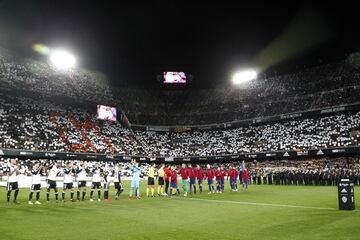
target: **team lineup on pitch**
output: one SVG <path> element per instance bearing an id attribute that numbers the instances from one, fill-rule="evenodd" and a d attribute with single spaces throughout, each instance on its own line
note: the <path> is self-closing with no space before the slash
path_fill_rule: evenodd
<path id="1" fill-rule="evenodd" d="M 121 178 L 121 171 L 120 166 L 101 168 L 99 163 L 95 163 L 95 166 L 91 170 L 85 166 L 84 161 L 80 161 L 79 166 L 73 165 L 71 161 L 67 161 L 62 168 L 62 162 L 58 161 L 49 166 L 45 166 L 41 165 L 40 161 L 35 162 L 33 166 L 30 170 L 20 170 L 18 163 L 16 159 L 11 159 L 8 164 L 7 169 L 7 202 L 10 203 L 11 199 L 15 204 L 19 204 L 17 197 L 19 193 L 18 175 L 22 175 L 31 176 L 31 184 L 28 202 L 29 205 L 33 205 L 33 201 L 34 193 L 36 196 L 35 204 L 40 205 L 41 178 L 46 176 L 46 201 L 50 203 L 50 194 L 52 189 L 54 191 L 55 201 L 59 203 L 59 195 L 57 179 L 60 174 L 63 175 L 62 181 L 63 183 L 61 197 L 63 203 L 66 199 L 66 193 L 70 192 L 70 201 L 85 201 L 87 185 L 87 178 L 90 173 L 91 178 L 90 201 L 94 202 L 94 193 L 97 192 L 97 201 L 100 202 L 102 198 L 101 192 L 103 187 L 103 200 L 109 201 L 109 191 L 111 183 L 111 175 L 116 191 L 115 196 L 115 200 L 119 199 L 120 195 L 124 190 Z M 180 175 L 181 181 L 181 186 L 184 197 L 198 193 L 203 193 L 203 181 L 207 180 L 208 194 L 223 193 L 225 190 L 225 178 L 229 179 L 230 190 L 234 192 L 238 192 L 238 177 L 244 189 L 248 188 L 250 174 L 243 161 L 241 175 L 239 175 L 238 166 L 231 165 L 227 171 L 222 165 L 216 169 L 212 169 L 209 163 L 204 171 L 200 165 L 182 164 L 179 169 L 174 165 L 169 165 L 161 164 L 159 168 L 155 168 L 156 164 L 151 164 L 147 173 L 147 182 L 146 197 L 165 196 L 180 196 L 181 192 L 177 182 Z M 132 173 L 129 195 L 129 200 L 134 198 L 141 199 L 140 192 L 141 170 L 136 160 L 132 160 L 130 169 Z M 157 180 L 157 194 L 155 194 L 155 177 Z M 75 184 L 76 182 L 77 187 L 75 196 Z"/>

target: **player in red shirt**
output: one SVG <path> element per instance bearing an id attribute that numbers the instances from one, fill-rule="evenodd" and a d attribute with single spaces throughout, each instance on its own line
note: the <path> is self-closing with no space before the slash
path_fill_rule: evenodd
<path id="1" fill-rule="evenodd" d="M 246 168 L 243 170 L 242 177 L 242 182 L 243 182 L 242 184 L 243 188 L 249 189 L 248 188 L 248 183 L 250 174 L 249 172 Z"/>
<path id="2" fill-rule="evenodd" d="M 202 193 L 203 189 L 202 184 L 204 178 L 204 174 L 203 169 L 199 166 L 201 165 L 197 165 L 196 170 L 196 175 L 197 173 L 196 177 L 198 181 L 198 184 L 200 193 Z"/>
<path id="3" fill-rule="evenodd" d="M 168 189 L 169 191 L 169 178 L 171 177 L 171 173 L 170 166 L 168 165 L 166 165 L 165 169 L 164 167 L 165 181 L 165 191 L 164 195 L 168 195 L 169 194 Z"/>
<path id="4" fill-rule="evenodd" d="M 228 174 L 230 178 L 231 191 L 237 191 L 237 180 L 238 172 L 234 166 L 230 166 L 229 172 Z"/>
<path id="5" fill-rule="evenodd" d="M 234 167 L 234 183 L 235 181 L 234 186 L 235 191 L 238 191 L 237 179 L 239 175 L 239 172 L 235 166 Z"/>
<path id="6" fill-rule="evenodd" d="M 221 187 L 221 174 L 220 167 L 217 167 L 217 168 L 214 173 L 215 174 L 216 182 L 216 193 L 220 193 Z"/>
<path id="7" fill-rule="evenodd" d="M 173 189 L 176 189 L 177 191 L 178 196 L 180 196 L 180 191 L 177 184 L 177 173 L 176 168 L 177 167 L 173 166 L 171 168 L 171 176 L 169 177 L 170 187 L 169 192 L 169 196 L 172 196 Z"/>
<path id="8" fill-rule="evenodd" d="M 213 170 L 209 164 L 207 164 L 206 175 L 206 176 L 208 183 L 209 190 L 208 194 L 215 193 L 215 191 L 214 187 L 213 182 L 215 175 Z"/>
<path id="9" fill-rule="evenodd" d="M 220 191 L 223 192 L 224 192 L 225 176 L 227 175 L 227 171 L 225 170 L 223 166 L 222 167 L 221 165 L 220 170 L 221 183 L 220 188 L 221 188 Z"/>
<path id="10" fill-rule="evenodd" d="M 197 172 L 196 168 L 191 165 L 193 164 L 189 164 L 188 167 L 189 176 L 190 180 L 190 190 L 189 192 L 191 196 L 192 193 L 193 188 L 194 190 L 194 194 L 196 194 L 196 180 Z"/>
<path id="11" fill-rule="evenodd" d="M 233 184 L 232 179 L 233 181 L 233 169 L 232 165 L 229 166 L 228 175 L 230 186 L 231 192 L 233 189 Z"/>
<path id="12" fill-rule="evenodd" d="M 184 197 L 188 196 L 187 195 L 187 187 L 189 175 L 189 171 L 187 167 L 186 168 L 186 164 L 182 164 L 180 171 L 177 173 L 181 175 L 182 181 L 182 187 L 184 191 Z"/>

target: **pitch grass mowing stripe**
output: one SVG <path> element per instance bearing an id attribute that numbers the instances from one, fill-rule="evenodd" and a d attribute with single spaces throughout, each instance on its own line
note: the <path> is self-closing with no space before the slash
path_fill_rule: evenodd
<path id="1" fill-rule="evenodd" d="M 224 203 L 237 204 L 246 205 L 265 206 L 276 207 L 295 208 L 308 209 L 325 210 L 329 210 L 333 211 L 336 210 L 340 210 L 337 208 L 327 208 L 308 206 L 295 205 L 279 204 L 263 203 L 249 202 L 225 200 L 213 200 L 198 198 L 180 198 L 183 199 L 198 201 L 210 202 L 219 203 Z M 356 211 L 360 211 L 358 210 L 353 210 Z"/>

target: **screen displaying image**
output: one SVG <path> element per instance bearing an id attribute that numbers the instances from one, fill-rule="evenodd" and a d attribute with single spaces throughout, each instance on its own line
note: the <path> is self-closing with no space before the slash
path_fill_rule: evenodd
<path id="1" fill-rule="evenodd" d="M 97 119 L 112 121 L 117 121 L 117 112 L 115 107 L 113 107 L 102 105 L 97 105 Z"/>
<path id="2" fill-rule="evenodd" d="M 183 72 L 164 72 L 163 75 L 164 79 L 164 83 L 186 83 L 186 74 Z"/>

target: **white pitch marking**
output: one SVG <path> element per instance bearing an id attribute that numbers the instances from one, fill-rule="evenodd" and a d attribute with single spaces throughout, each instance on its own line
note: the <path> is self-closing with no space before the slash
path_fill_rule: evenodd
<path id="1" fill-rule="evenodd" d="M 264 203 L 246 202 L 240 201 L 214 200 L 198 198 L 187 198 L 185 199 L 191 200 L 202 201 L 220 203 L 229 203 L 234 204 L 249 205 L 262 206 L 281 207 L 294 208 L 309 209 L 326 210 L 330 210 L 335 211 L 333 210 L 338 210 L 338 208 L 326 208 L 320 207 L 306 206 L 296 205 L 278 204 Z M 353 210 L 356 211 L 360 211 L 358 210 Z"/>

